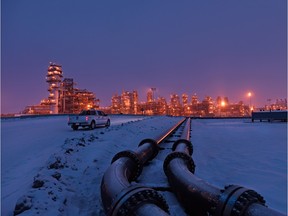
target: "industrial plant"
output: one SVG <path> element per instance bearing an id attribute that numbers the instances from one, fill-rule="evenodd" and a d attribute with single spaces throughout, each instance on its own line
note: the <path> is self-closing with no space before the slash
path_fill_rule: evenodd
<path id="1" fill-rule="evenodd" d="M 167 102 L 165 98 L 163 97 L 154 98 L 153 88 L 147 92 L 147 101 L 138 103 L 138 96 L 137 91 L 134 90 L 133 92 L 125 91 L 120 95 L 115 94 L 112 98 L 112 103 L 111 107 L 105 108 L 105 112 L 115 114 L 134 114 L 157 115 L 186 116 L 199 117 L 238 117 L 249 116 L 251 112 L 251 107 L 244 104 L 241 100 L 238 104 L 229 103 L 228 97 L 224 98 L 218 97 L 216 103 L 215 103 L 211 97 L 208 96 L 203 100 L 201 102 L 196 94 L 192 95 L 191 100 L 189 100 L 189 96 L 186 94 L 182 94 L 182 96 L 175 94 L 170 94 L 170 101 Z"/>
<path id="2" fill-rule="evenodd" d="M 49 94 L 48 98 L 41 100 L 40 104 L 38 105 L 27 106 L 23 112 L 23 114 L 60 114 L 79 113 L 81 110 L 89 108 L 99 108 L 99 101 L 96 97 L 93 92 L 83 89 L 76 88 L 74 83 L 73 78 L 63 78 L 62 66 L 54 63 L 50 63 L 47 73 L 46 77 L 46 81 L 48 84 L 48 90 Z"/>
<path id="3" fill-rule="evenodd" d="M 46 77 L 46 81 L 48 84 L 48 98 L 41 100 L 40 104 L 26 107 L 22 114 L 69 114 L 78 113 L 84 109 L 96 108 L 104 111 L 109 114 L 122 114 L 145 115 L 163 115 L 180 116 L 203 117 L 241 117 L 250 116 L 255 107 L 251 103 L 251 92 L 247 93 L 250 98 L 250 104 L 246 105 L 242 100 L 237 103 L 231 103 L 227 97 L 222 97 L 218 96 L 215 101 L 210 96 L 206 96 L 201 102 L 196 94 L 191 95 L 185 94 L 180 95 L 176 94 L 170 94 L 170 100 L 168 101 L 163 97 L 155 97 L 156 88 L 154 87 L 149 89 L 147 93 L 145 102 L 139 102 L 137 90 L 129 91 L 123 90 L 121 94 L 114 94 L 111 99 L 111 106 L 105 107 L 100 107 L 100 99 L 97 99 L 94 93 L 84 89 L 76 88 L 73 78 L 63 78 L 62 66 L 54 63 L 49 64 Z M 271 99 L 269 99 L 269 105 L 267 105 L 261 110 L 287 110 L 287 99 L 276 100 L 276 103 L 271 104 Z"/>

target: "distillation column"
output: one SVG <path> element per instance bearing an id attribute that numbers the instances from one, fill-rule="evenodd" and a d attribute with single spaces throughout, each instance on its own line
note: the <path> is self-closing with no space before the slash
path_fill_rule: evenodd
<path id="1" fill-rule="evenodd" d="M 49 90 L 49 95 L 48 100 L 49 98 L 50 112 L 52 114 L 58 114 L 58 110 L 59 92 L 60 84 L 62 80 L 63 74 L 62 70 L 62 66 L 50 62 L 50 64 L 48 68 L 48 72 L 46 77 L 46 81 L 49 85 L 48 92 Z"/>

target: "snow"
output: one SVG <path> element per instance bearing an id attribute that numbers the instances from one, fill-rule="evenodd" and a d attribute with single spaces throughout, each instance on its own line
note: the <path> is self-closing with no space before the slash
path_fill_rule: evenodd
<path id="1" fill-rule="evenodd" d="M 279 123 L 257 122 L 252 123 L 248 120 L 200 120 L 192 122 L 192 143 L 194 147 L 194 152 L 192 156 L 196 164 L 196 168 L 195 175 L 208 181 L 208 182 L 223 188 L 223 185 L 232 184 L 240 185 L 253 189 L 264 197 L 268 206 L 282 212 L 286 212 L 287 206 L 287 123 Z"/>
<path id="2" fill-rule="evenodd" d="M 1 197 L 2 204 L 1 215 L 12 216 L 16 202 L 25 200 L 28 206 L 32 206 L 30 210 L 25 211 L 20 215 L 105 215 L 101 205 L 100 192 L 100 182 L 114 155 L 120 151 L 127 150 L 135 150 L 142 139 L 155 137 L 163 130 L 167 129 L 179 121 L 180 117 L 156 117 L 112 115 L 110 128 L 98 128 L 94 130 L 83 130 L 73 131 L 67 124 L 67 116 L 60 116 L 1 120 L 1 156 L 2 160 Z M 207 182 L 220 188 L 230 184 L 237 184 L 254 190 L 264 196 L 268 206 L 286 214 L 287 202 L 287 123 L 252 122 L 248 119 L 198 119 L 192 121 L 191 141 L 194 148 L 192 157 L 196 165 L 195 175 Z M 152 162 L 157 165 L 151 171 L 155 176 L 162 167 L 162 160 Z M 178 212 L 179 205 L 172 205 L 171 213 Z M 39 188 L 35 183 L 44 184 Z M 169 197 L 172 201 L 176 197 Z"/>

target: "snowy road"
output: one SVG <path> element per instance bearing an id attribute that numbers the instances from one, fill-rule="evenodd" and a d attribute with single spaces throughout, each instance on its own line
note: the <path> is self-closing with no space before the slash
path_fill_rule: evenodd
<path id="1" fill-rule="evenodd" d="M 2 120 L 1 130 L 2 136 L 1 140 L 2 174 L 1 185 L 2 215 L 7 216 L 13 215 L 13 209 L 18 198 L 24 195 L 33 198 L 33 207 L 20 215 L 99 215 L 104 216 L 99 192 L 101 179 L 112 158 L 117 152 L 128 149 L 134 150 L 142 139 L 151 138 L 160 131 L 173 125 L 178 122 L 180 118 L 161 117 L 112 116 L 112 124 L 110 128 L 98 128 L 92 131 L 88 130 L 73 131 L 66 125 L 67 117 L 60 117 Z M 213 120 L 192 120 L 191 140 L 194 148 L 193 159 L 196 165 L 195 174 L 207 182 L 220 188 L 228 184 L 237 184 L 254 190 L 263 195 L 269 207 L 282 212 L 286 214 L 287 202 L 287 123 L 252 123 L 246 119 L 217 119 Z M 31 187 L 34 177 L 45 182 L 44 186 L 36 189 Z M 170 209 L 171 215 L 177 215 L 177 206 Z M 61 168 L 55 168 L 55 160 Z M 162 167 L 162 161 L 159 161 L 158 169 Z M 54 179 L 55 174 L 60 175 L 59 179 Z M 154 170 L 155 176 L 159 170 Z"/>

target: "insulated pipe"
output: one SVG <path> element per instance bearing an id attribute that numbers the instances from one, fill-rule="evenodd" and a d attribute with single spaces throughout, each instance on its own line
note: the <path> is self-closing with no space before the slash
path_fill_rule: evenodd
<path id="1" fill-rule="evenodd" d="M 190 156 L 192 154 L 190 150 L 192 145 L 190 141 L 181 139 L 174 143 L 173 148 L 174 152 L 170 153 L 165 159 L 163 167 L 169 182 L 177 197 L 189 214 L 196 215 L 206 215 L 208 214 L 218 216 L 261 216 L 268 215 L 283 216 L 283 214 L 268 208 L 264 206 L 265 204 L 263 197 L 256 192 L 237 185 L 231 185 L 222 190 L 210 185 L 201 179 L 196 177 L 193 173 L 195 168 L 194 163 Z"/>
<path id="2" fill-rule="evenodd" d="M 143 165 L 148 161 L 153 159 L 158 153 L 158 144 L 171 134 L 174 130 L 182 124 L 185 120 L 185 117 L 183 120 L 179 121 L 177 125 L 167 131 L 163 134 L 158 136 L 154 139 L 146 139 L 140 142 L 138 148 L 135 152 L 131 151 L 125 151 L 117 153 L 112 160 L 112 163 L 103 176 L 101 184 L 101 196 L 104 209 L 107 215 L 128 215 L 133 213 L 137 213 L 137 215 L 145 215 L 150 216 L 152 211 L 153 212 L 158 215 L 168 215 L 169 211 L 169 207 L 163 197 L 155 190 L 140 185 L 132 184 L 130 183 L 139 176 L 142 171 Z M 145 211 L 148 207 L 149 211 Z"/>

